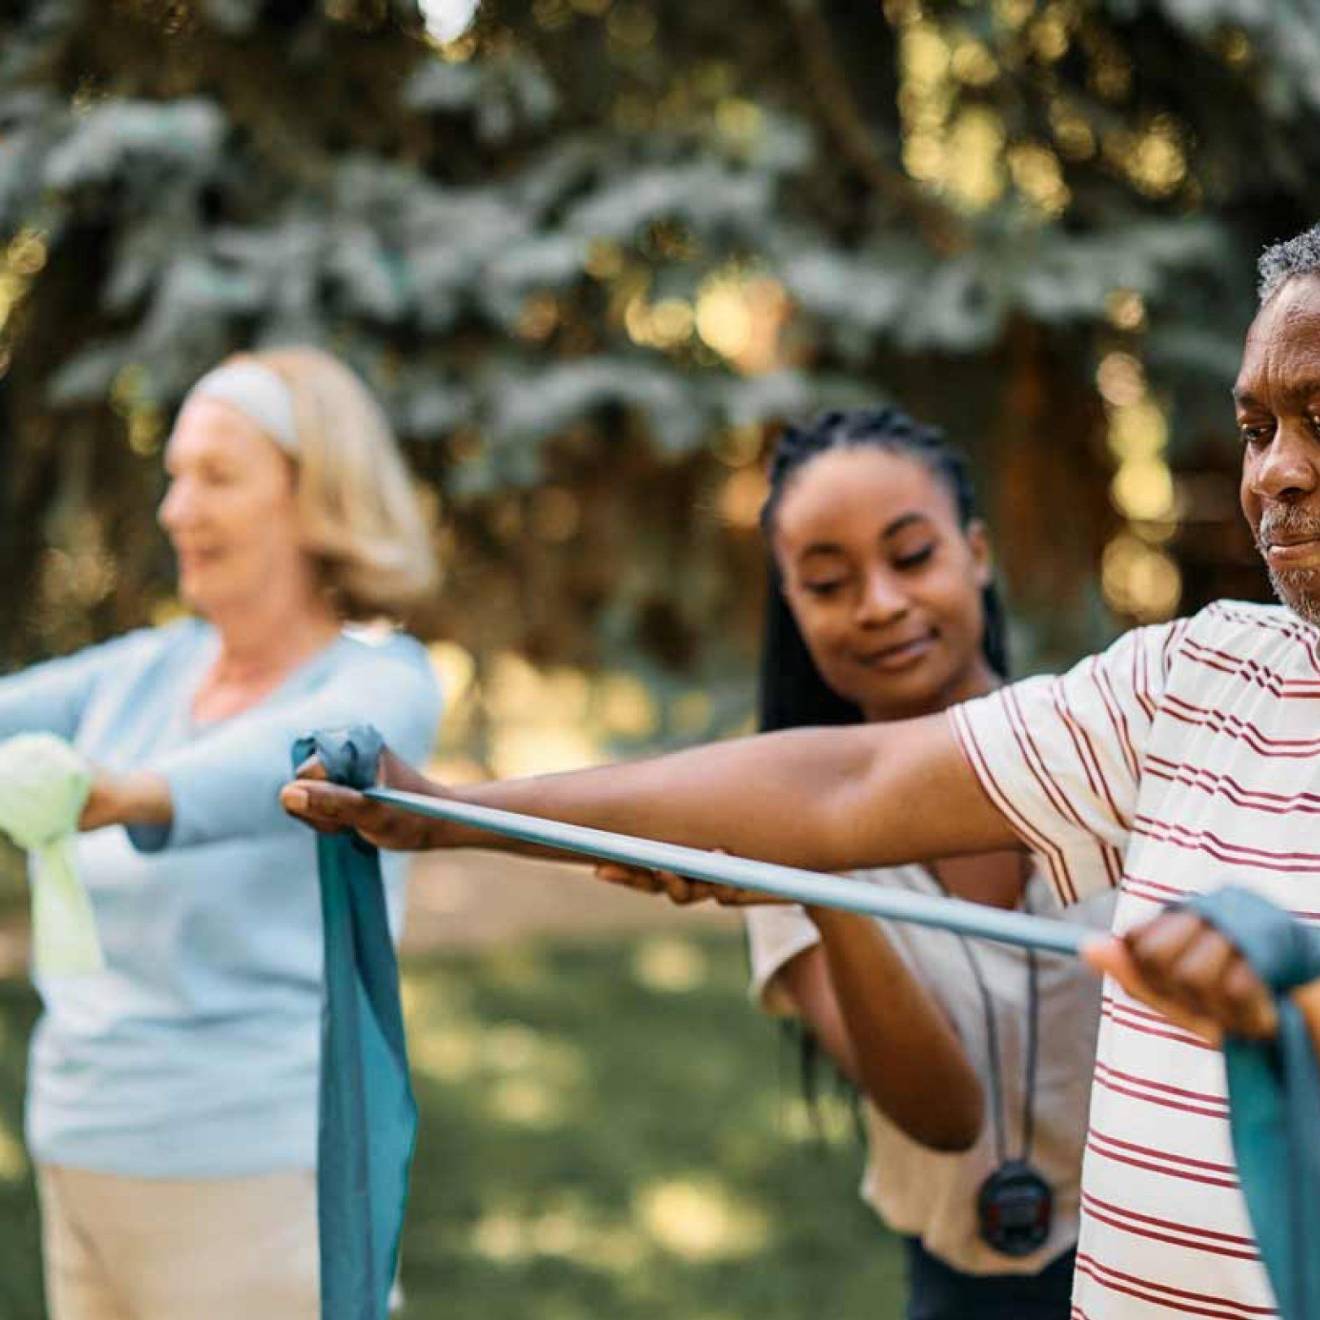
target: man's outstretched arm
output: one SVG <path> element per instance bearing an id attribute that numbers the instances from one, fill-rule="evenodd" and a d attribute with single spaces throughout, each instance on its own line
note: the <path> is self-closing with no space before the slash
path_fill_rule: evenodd
<path id="1" fill-rule="evenodd" d="M 388 759 L 381 781 L 389 786 L 564 822 L 811 869 L 838 871 L 1011 847 L 1018 842 L 1006 819 L 987 797 L 963 755 L 948 716 L 941 713 L 916 720 L 825 729 L 799 729 L 711 744 L 656 758 L 575 772 L 447 789 Z M 353 828 L 380 847 L 400 849 L 471 846 L 516 850 L 517 845 L 476 829 L 423 819 L 313 778 L 301 778 L 286 787 L 281 797 L 287 810 L 319 829 Z"/>

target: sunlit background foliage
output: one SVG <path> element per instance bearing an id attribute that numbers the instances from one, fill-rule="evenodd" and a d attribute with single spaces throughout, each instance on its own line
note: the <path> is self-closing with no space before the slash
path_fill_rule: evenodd
<path id="1" fill-rule="evenodd" d="M 1238 0 L 489 0 L 462 36 L 428 29 L 415 0 L 0 0 L 0 665 L 20 664 L 174 612 L 172 563 L 153 518 L 170 419 L 190 381 L 231 349 L 296 340 L 322 343 L 352 361 L 384 399 L 429 495 L 448 576 L 443 594 L 419 619 L 449 691 L 443 767 L 452 775 L 539 770 L 724 732 L 746 724 L 760 604 L 762 460 L 778 426 L 824 407 L 894 400 L 948 429 L 974 456 L 1011 606 L 1018 668 L 1062 664 L 1127 625 L 1265 588 L 1235 507 L 1236 448 L 1227 393 L 1252 305 L 1256 251 L 1320 215 L 1320 30 L 1301 5 Z M 425 1126 L 404 1271 L 419 1314 L 558 1317 L 873 1317 L 895 1313 L 896 1254 L 854 1198 L 857 1151 L 820 1157 L 761 1023 L 739 1002 L 743 973 L 734 936 L 505 950 L 410 964 L 405 992 Z M 35 1006 L 25 986 L 0 981 L 0 1315 L 39 1316 L 33 1201 L 18 1121 L 22 1050 Z"/>
<path id="2" fill-rule="evenodd" d="M 172 566 L 151 518 L 170 415 L 191 379 L 233 347 L 298 339 L 325 343 L 353 361 L 384 397 L 439 508 L 449 584 L 420 627 L 440 639 L 460 715 L 450 747 L 475 767 L 520 770 L 601 749 L 727 730 L 745 717 L 760 590 L 760 459 L 776 425 L 824 406 L 893 398 L 947 427 L 977 457 L 1026 667 L 1061 661 L 1133 619 L 1156 619 L 1220 593 L 1259 594 L 1261 584 L 1234 518 L 1228 385 L 1252 300 L 1251 264 L 1260 245 L 1315 218 L 1320 145 L 1320 37 L 1298 7 L 1238 0 L 736 1 L 714 5 L 636 0 L 492 0 L 457 41 L 429 37 L 411 0 L 11 0 L 0 6 L 0 545 L 7 571 L 0 626 L 11 661 L 66 648 L 169 609 Z"/>

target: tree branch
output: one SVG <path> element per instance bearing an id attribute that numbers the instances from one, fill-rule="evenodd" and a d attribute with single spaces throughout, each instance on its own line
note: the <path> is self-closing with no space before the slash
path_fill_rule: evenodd
<path id="1" fill-rule="evenodd" d="M 838 57 L 829 27 L 815 0 L 785 0 L 785 7 L 801 44 L 809 80 L 823 117 L 845 159 L 893 209 L 918 223 L 934 249 L 947 253 L 966 247 L 968 240 L 966 228 L 953 213 L 888 164 L 877 144 L 871 129 L 851 93 L 847 71 Z"/>

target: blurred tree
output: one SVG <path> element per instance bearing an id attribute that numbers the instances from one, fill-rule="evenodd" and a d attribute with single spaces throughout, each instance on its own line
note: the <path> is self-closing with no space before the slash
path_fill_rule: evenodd
<path id="1" fill-rule="evenodd" d="M 1259 245 L 1314 220 L 1320 205 L 1320 35 L 1302 4 L 1228 0 L 898 0 L 864 6 L 837 0 L 490 0 L 472 32 L 445 46 L 426 41 L 413 0 L 0 0 L 0 543 L 11 588 L 0 601 L 2 648 L 13 661 L 147 619 L 168 594 L 169 561 L 151 520 L 169 415 L 191 380 L 233 347 L 310 339 L 346 355 L 378 390 L 444 504 L 450 585 L 424 626 L 484 656 L 510 648 L 543 663 L 626 665 L 674 689 L 745 665 L 758 614 L 758 466 L 768 424 L 824 406 L 893 397 L 948 428 L 979 460 L 1029 664 L 1102 642 L 1116 618 L 1154 618 L 1224 589 L 1260 590 L 1232 508 L 1233 439 L 1226 394 L 1252 304 L 1251 267 Z"/>

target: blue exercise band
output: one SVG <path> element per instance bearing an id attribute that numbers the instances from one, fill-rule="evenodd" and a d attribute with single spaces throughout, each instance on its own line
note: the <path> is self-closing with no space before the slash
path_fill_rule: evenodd
<path id="1" fill-rule="evenodd" d="M 939 898 L 903 890 L 892 890 L 859 880 L 752 860 L 418 794 L 371 788 L 364 796 L 409 812 L 465 825 L 528 842 L 634 866 L 673 872 L 685 877 L 760 892 L 799 902 L 938 928 L 1013 945 L 1075 956 L 1096 933 L 1078 925 L 953 898 Z"/>

